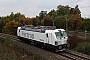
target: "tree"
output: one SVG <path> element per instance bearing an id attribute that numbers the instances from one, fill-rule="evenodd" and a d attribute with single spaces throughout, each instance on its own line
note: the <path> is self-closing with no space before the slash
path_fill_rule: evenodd
<path id="1" fill-rule="evenodd" d="M 32 25 L 38 26 L 37 25 L 37 19 L 35 18 L 30 19 L 32 20 Z"/>
<path id="2" fill-rule="evenodd" d="M 42 21 L 43 25 L 48 26 L 52 26 L 53 25 L 52 21 L 52 17 L 49 16 L 51 15 L 47 15 Z"/>
<path id="3" fill-rule="evenodd" d="M 40 20 L 41 20 L 47 15 L 47 11 L 41 11 L 39 14 Z"/>
<path id="4" fill-rule="evenodd" d="M 42 23 L 39 18 L 40 17 L 36 16 L 36 22 L 37 20 L 36 25 L 42 25 Z"/>
<path id="5" fill-rule="evenodd" d="M 65 18 L 62 16 L 57 16 L 55 19 L 55 26 L 58 28 L 64 28 L 65 30 Z"/>
<path id="6" fill-rule="evenodd" d="M 2 33 L 2 29 L 4 25 L 5 27 L 5 22 L 2 20 L 0 20 L 0 33 Z"/>
<path id="7" fill-rule="evenodd" d="M 57 16 L 57 13 L 54 9 L 52 10 L 47 14 L 51 16 L 49 17 L 55 16 L 53 17 Z"/>
<path id="8" fill-rule="evenodd" d="M 70 16 L 68 23 L 69 21 L 68 25 L 70 30 L 76 30 L 80 28 L 81 27 L 81 23 L 82 19 L 80 14 L 75 14 L 77 15 L 71 15 L 71 18 Z"/>
<path id="9" fill-rule="evenodd" d="M 18 25 L 18 21 L 17 23 L 14 19 L 13 21 L 8 21 L 4 27 L 3 26 L 2 32 L 7 34 L 16 35 Z"/>
<path id="10" fill-rule="evenodd" d="M 90 19 L 86 19 L 82 22 L 81 29 L 85 31 L 85 30 L 90 31 Z"/>
<path id="11" fill-rule="evenodd" d="M 79 23 L 78 21 L 78 25 L 77 29 L 80 30 L 82 23 L 82 21 L 80 21 Z"/>
<path id="12" fill-rule="evenodd" d="M 78 7 L 78 5 L 76 5 L 75 9 L 75 13 L 78 14 L 80 14 L 81 13 Z"/>
<path id="13" fill-rule="evenodd" d="M 14 14 L 15 13 L 11 12 L 10 16 L 8 16 L 10 19 L 11 20 L 15 19 L 14 18 Z"/>
<path id="14" fill-rule="evenodd" d="M 57 6 L 57 15 L 59 16 L 63 15 L 63 16 L 67 14 L 68 12 L 69 14 L 69 8 L 70 8 L 67 4 L 67 6 L 58 5 L 60 6 Z"/>

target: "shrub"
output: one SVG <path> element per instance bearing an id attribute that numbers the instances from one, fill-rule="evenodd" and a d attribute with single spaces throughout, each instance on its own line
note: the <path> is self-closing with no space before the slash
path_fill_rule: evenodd
<path id="1" fill-rule="evenodd" d="M 77 47 L 73 50 L 84 53 L 90 55 L 90 42 L 82 42 L 78 43 Z"/>
<path id="2" fill-rule="evenodd" d="M 80 42 L 82 41 L 83 41 L 83 40 L 79 38 L 76 34 L 73 34 L 73 35 L 69 37 L 69 40 L 70 48 L 74 48 L 78 45 L 76 44 Z"/>

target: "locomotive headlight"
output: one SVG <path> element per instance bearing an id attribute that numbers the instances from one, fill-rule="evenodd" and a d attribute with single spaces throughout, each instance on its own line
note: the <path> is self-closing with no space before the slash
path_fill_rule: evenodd
<path id="1" fill-rule="evenodd" d="M 58 42 L 55 41 L 55 45 L 58 45 Z"/>

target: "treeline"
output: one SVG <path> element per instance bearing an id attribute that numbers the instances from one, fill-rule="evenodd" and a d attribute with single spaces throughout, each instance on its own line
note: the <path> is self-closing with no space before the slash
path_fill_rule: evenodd
<path id="1" fill-rule="evenodd" d="M 49 26 L 53 26 L 53 25 L 57 27 L 57 28 L 61 28 L 69 30 L 86 30 L 90 31 L 90 25 L 89 27 L 90 23 L 90 19 L 89 18 L 87 19 L 82 18 L 81 16 L 81 12 L 78 7 L 78 5 L 77 5 L 73 8 L 68 6 L 67 4 L 67 6 L 59 5 L 58 7 L 57 5 L 57 10 L 52 9 L 48 14 L 47 11 L 42 11 L 38 14 L 40 15 L 35 17 L 36 18 L 32 18 L 24 17 L 26 16 L 20 13 L 21 12 L 14 14 L 12 11 L 10 15 L 4 17 L 0 17 L 0 32 L 6 33 L 9 34 L 16 35 L 16 31 L 18 26 L 29 25 L 36 25 L 34 26 L 40 25 Z"/>

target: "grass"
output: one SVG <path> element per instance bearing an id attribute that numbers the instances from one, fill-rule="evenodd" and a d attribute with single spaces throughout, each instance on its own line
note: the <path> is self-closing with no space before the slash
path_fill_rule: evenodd
<path id="1" fill-rule="evenodd" d="M 89 50 L 90 46 L 90 42 L 82 42 L 78 43 L 77 47 L 73 49 L 76 51 L 86 54 L 90 55 L 90 48 Z"/>
<path id="2" fill-rule="evenodd" d="M 7 38 L 2 39 L 4 38 L 0 38 L 0 60 L 45 60 L 40 57 L 36 56 L 29 51 L 27 51 L 24 49 L 15 45 L 14 44 L 12 40 L 11 41 L 10 37 L 5 37 Z"/>

